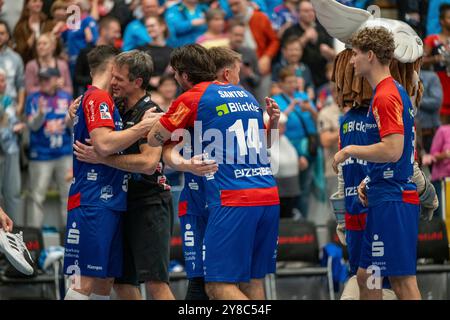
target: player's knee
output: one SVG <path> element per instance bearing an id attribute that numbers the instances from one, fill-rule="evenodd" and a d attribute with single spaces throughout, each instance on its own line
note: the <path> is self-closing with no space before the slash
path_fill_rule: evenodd
<path id="1" fill-rule="evenodd" d="M 409 276 L 405 277 L 390 277 L 389 280 L 392 288 L 397 295 L 402 293 L 402 292 L 415 290 L 417 288 L 417 284 L 416 279 L 414 276 Z"/>
<path id="2" fill-rule="evenodd" d="M 231 284 L 222 283 L 218 283 L 210 282 L 205 284 L 205 290 L 208 296 L 211 300 L 215 300 L 220 299 L 220 298 L 223 294 L 224 291 L 226 291 L 226 287 L 230 285 Z"/>
<path id="3" fill-rule="evenodd" d="M 89 295 L 88 296 L 94 291 L 95 287 L 95 283 L 96 279 L 91 277 L 89 277 L 81 276 L 80 279 L 79 284 L 76 285 L 72 288 L 74 289 L 78 292 L 85 295 Z"/>
<path id="4" fill-rule="evenodd" d="M 169 285 L 165 282 L 161 281 L 148 281 L 146 284 L 147 288 L 150 292 L 151 293 L 158 293 L 169 289 Z"/>
<path id="5" fill-rule="evenodd" d="M 110 295 L 110 293 L 114 283 L 114 278 L 107 278 L 105 279 L 96 279 L 93 286 L 93 292 L 99 295 L 103 295 L 105 296 Z"/>
<path id="6" fill-rule="evenodd" d="M 215 294 L 217 293 L 216 284 L 214 283 L 205 283 L 205 289 L 207 296 L 208 294 L 209 299 L 214 300 L 217 295 Z"/>

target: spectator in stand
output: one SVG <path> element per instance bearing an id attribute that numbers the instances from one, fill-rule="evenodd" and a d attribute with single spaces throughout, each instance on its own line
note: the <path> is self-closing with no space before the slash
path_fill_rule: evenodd
<path id="1" fill-rule="evenodd" d="M 440 24 L 442 28 L 441 33 L 429 35 L 424 41 L 424 54 L 423 63 L 424 67 L 432 66 L 439 77 L 444 94 L 440 112 L 441 120 L 447 117 L 450 117 L 450 59 L 444 57 L 450 53 L 450 4 L 443 4 L 440 8 Z"/>
<path id="2" fill-rule="evenodd" d="M 68 59 L 68 55 L 65 47 L 64 46 L 64 41 L 66 40 L 68 31 L 69 29 L 67 23 L 68 15 L 67 10 L 69 5 L 66 1 L 62 0 L 58 0 L 52 3 L 50 10 L 50 14 L 52 27 L 52 33 L 56 41 L 55 55 L 58 56 L 67 61 Z"/>
<path id="3" fill-rule="evenodd" d="M 51 9 L 50 11 L 52 20 L 50 21 L 53 25 L 52 32 L 57 38 L 61 36 L 67 29 L 67 23 L 66 25 L 67 17 L 67 10 L 68 6 L 67 2 L 66 2 L 62 0 L 57 0 L 51 5 Z"/>
<path id="4" fill-rule="evenodd" d="M 325 74 L 325 67 L 327 63 L 333 61 L 336 53 L 333 47 L 333 38 L 329 36 L 323 27 L 317 22 L 314 9 L 310 1 L 305 0 L 300 2 L 299 11 L 299 19 L 297 24 L 287 29 L 283 35 L 281 43 L 284 43 L 290 36 L 295 35 L 300 38 L 300 42 L 304 50 L 302 60 L 310 69 L 314 71 L 312 75 L 315 87 L 317 88 L 327 82 Z"/>
<path id="5" fill-rule="evenodd" d="M 90 44 L 96 43 L 98 36 L 98 29 L 96 20 L 90 15 L 91 3 L 89 0 L 76 0 L 77 5 L 80 7 L 81 13 L 81 20 L 79 29 L 70 29 L 67 33 L 66 45 L 68 50 L 69 60 L 69 68 L 71 72 L 72 77 L 74 77 L 75 66 L 77 58 L 81 50 L 86 47 Z"/>
<path id="6" fill-rule="evenodd" d="M 237 20 L 231 20 L 229 26 L 230 48 L 235 51 L 241 54 L 242 58 L 242 63 L 240 71 L 240 85 L 242 86 L 251 93 L 255 96 L 256 94 L 256 89 L 259 85 L 260 81 L 260 74 L 258 64 L 258 60 L 254 50 L 244 46 L 245 34 L 246 27 L 244 23 Z"/>
<path id="7" fill-rule="evenodd" d="M 195 42 L 197 38 L 205 33 L 207 29 L 205 15 L 209 8 L 208 5 L 198 3 L 198 0 L 183 0 L 167 9 L 165 15 L 165 19 L 169 29 L 170 38 L 169 39 L 169 45 L 173 47 L 179 47 L 188 44 L 196 43 Z"/>
<path id="8" fill-rule="evenodd" d="M 4 69 L 0 69 L 0 193 L 4 202 L 4 207 L 12 216 L 15 221 L 17 221 L 21 203 L 21 180 L 19 152 L 18 134 L 24 129 L 24 124 L 20 123 L 16 115 L 16 111 L 13 99 L 8 95 L 7 86 L 7 75 Z"/>
<path id="9" fill-rule="evenodd" d="M 22 58 L 24 64 L 33 59 L 35 50 L 35 43 L 40 34 L 51 31 L 53 27 L 51 22 L 43 12 L 42 14 L 42 8 L 43 4 L 42 0 L 25 0 L 21 15 L 21 16 L 14 29 L 13 34 L 15 42 L 15 50 Z"/>
<path id="10" fill-rule="evenodd" d="M 424 3 L 425 1 L 408 0 L 404 1 L 397 1 L 397 5 L 398 19 L 403 21 L 409 24 L 417 33 L 421 38 L 424 36 L 425 26 L 423 22 L 425 17 L 426 11 L 426 6 Z"/>
<path id="11" fill-rule="evenodd" d="M 138 49 L 146 52 L 151 56 L 154 66 L 154 70 L 150 78 L 150 89 L 152 90 L 158 87 L 160 76 L 169 71 L 170 55 L 173 49 L 167 45 L 168 29 L 163 17 L 159 16 L 160 17 L 150 17 L 145 20 L 145 23 L 149 34 L 153 40 L 146 45 L 138 48 Z"/>
<path id="12" fill-rule="evenodd" d="M 282 5 L 283 1 L 284 0 L 263 0 L 265 3 L 267 8 L 267 12 L 269 15 L 274 12 L 275 8 L 278 6 Z"/>
<path id="13" fill-rule="evenodd" d="M 60 76 L 58 69 L 50 68 L 39 71 L 40 90 L 28 96 L 26 104 L 26 112 L 30 135 L 29 189 L 30 195 L 27 207 L 27 226 L 41 228 L 44 216 L 43 205 L 48 187 L 54 176 L 59 191 L 60 201 L 61 226 L 65 226 L 67 209 L 68 194 L 70 183 L 65 179 L 72 166 L 72 135 L 67 123 L 68 119 L 68 108 L 72 99 L 70 94 L 58 89 L 57 82 Z"/>
<path id="14" fill-rule="evenodd" d="M 136 19 L 128 24 L 124 31 L 123 43 L 122 47 L 123 51 L 128 51 L 150 43 L 152 40 L 145 25 L 145 20 L 150 17 L 155 17 L 160 15 L 161 8 L 157 0 L 141 0 L 141 8 L 143 15 L 142 19 Z"/>
<path id="15" fill-rule="evenodd" d="M 331 81 L 333 72 L 334 64 L 335 63 L 328 62 L 325 68 L 326 76 L 326 77 L 328 81 L 317 89 L 317 96 L 316 105 L 318 109 L 319 110 L 320 110 L 332 101 L 334 101 L 333 92 L 335 84 Z"/>
<path id="16" fill-rule="evenodd" d="M 59 70 L 60 77 L 58 78 L 57 83 L 58 88 L 72 95 L 73 91 L 72 83 L 67 62 L 61 59 L 59 59 L 55 56 L 56 40 L 51 32 L 41 34 L 37 40 L 36 53 L 37 51 L 37 58 L 27 63 L 25 70 L 25 83 L 26 91 L 28 95 L 39 90 L 40 86 L 38 74 L 41 69 L 53 68 Z"/>
<path id="17" fill-rule="evenodd" d="M 426 32 L 427 36 L 440 33 L 442 31 L 440 23 L 440 9 L 441 5 L 446 4 L 450 4 L 450 0 L 429 0 L 428 3 L 427 21 L 426 26 Z"/>
<path id="18" fill-rule="evenodd" d="M 280 4 L 276 2 L 282 2 L 279 0 L 252 0 L 247 2 L 255 9 L 260 11 L 264 13 L 269 17 L 271 13 L 273 8 L 269 9 L 270 5 L 268 4 L 271 4 L 275 6 Z M 226 18 L 228 19 L 232 17 L 233 17 L 233 13 L 230 7 L 231 7 L 228 0 L 218 0 L 217 2 L 224 11 L 226 14 Z"/>
<path id="19" fill-rule="evenodd" d="M 296 207 L 304 218 L 307 219 L 309 206 L 308 204 L 313 182 L 313 162 L 315 161 L 317 150 L 313 150 L 319 146 L 308 145 L 311 143 L 308 136 L 317 134 L 316 122 L 317 118 L 317 111 L 313 103 L 305 92 L 298 91 L 298 83 L 295 71 L 291 67 L 286 67 L 280 71 L 279 78 L 279 86 L 283 92 L 272 97 L 278 104 L 281 111 L 288 117 L 285 134 L 296 150 L 298 155 L 299 167 L 301 171 L 299 177 L 299 184 L 301 192 L 298 203 Z"/>
<path id="20" fill-rule="evenodd" d="M 272 60 L 275 58 L 279 49 L 280 43 L 276 33 L 273 29 L 269 18 L 263 13 L 250 6 L 246 0 L 229 0 L 229 4 L 235 18 L 244 22 L 246 27 L 244 45 L 249 48 L 256 51 L 258 59 L 259 70 L 262 76 L 260 84 L 256 91 L 256 97 L 260 102 L 264 102 L 264 97 L 269 94 L 271 83 L 271 74 L 270 76 Z"/>
<path id="21" fill-rule="evenodd" d="M 276 30 L 279 38 L 281 38 L 284 32 L 290 27 L 297 23 L 298 19 L 298 9 L 300 0 L 284 0 L 283 3 L 276 7 L 274 9 L 271 16 L 272 23 L 274 30 Z"/>
<path id="22" fill-rule="evenodd" d="M 217 47 L 223 46 L 228 47 L 229 45 L 229 39 L 228 35 L 224 33 L 225 27 L 225 13 L 220 9 L 209 9 L 206 13 L 206 21 L 208 28 L 206 32 L 202 35 L 198 37 L 196 42 L 206 48 Z"/>
<path id="23" fill-rule="evenodd" d="M 125 30 L 126 26 L 131 23 L 134 19 L 133 12 L 136 8 L 140 1 L 136 0 L 131 0 L 133 1 L 125 0 L 115 0 L 113 8 L 112 8 L 107 16 L 116 17 L 119 21 L 121 26 L 121 30 Z"/>
<path id="24" fill-rule="evenodd" d="M 430 70 L 422 69 L 420 73 L 420 78 L 423 85 L 423 95 L 418 109 L 418 113 L 416 117 L 416 123 L 417 129 L 421 131 L 422 145 L 425 153 L 429 154 L 430 152 L 432 142 L 435 134 L 440 125 L 439 110 L 442 104 L 443 96 L 443 90 L 439 78 L 436 73 Z"/>
<path id="25" fill-rule="evenodd" d="M 319 111 L 317 125 L 318 123 L 318 130 L 320 137 L 320 141 L 324 151 L 325 173 L 327 196 L 328 200 L 332 194 L 336 192 L 338 185 L 337 175 L 335 173 L 332 166 L 335 154 L 339 151 L 338 144 L 339 146 L 339 131 L 340 125 L 339 121 L 341 114 L 340 110 L 332 95 L 325 101 L 321 110 Z"/>
<path id="26" fill-rule="evenodd" d="M 20 56 L 8 46 L 11 34 L 8 26 L 6 22 L 0 20 L 0 67 L 6 72 L 7 78 L 7 89 L 8 95 L 12 98 L 16 108 L 16 112 L 19 117 L 22 114 L 24 106 L 25 98 L 24 69 L 23 62 Z"/>
<path id="27" fill-rule="evenodd" d="M 431 180 L 435 188 L 439 198 L 439 208 L 435 212 L 436 215 L 441 216 L 442 201 L 441 197 L 442 193 L 441 182 L 446 178 L 450 177 L 450 123 L 449 118 L 445 118 L 442 124 L 438 129 L 433 139 L 430 153 L 433 157 L 434 161 L 432 168 Z"/>
<path id="28" fill-rule="evenodd" d="M 114 46 L 116 42 L 120 39 L 121 35 L 121 31 L 120 24 L 117 18 L 111 17 L 105 17 L 100 21 L 99 26 L 99 37 L 95 45 L 93 44 L 88 44 L 88 46 L 80 51 L 80 53 L 76 61 L 74 81 L 74 88 L 75 96 L 79 96 L 86 90 L 88 85 L 90 85 L 92 81 L 89 68 L 87 56 L 90 51 L 96 46 L 103 45 L 107 45 Z"/>
<path id="29" fill-rule="evenodd" d="M 159 79 L 159 83 L 156 91 L 152 92 L 152 100 L 166 113 L 168 109 L 177 96 L 177 88 L 178 88 L 176 80 L 172 74 L 163 74 Z"/>
<path id="30" fill-rule="evenodd" d="M 277 93 L 280 90 L 277 88 L 278 76 L 280 70 L 288 66 L 294 69 L 298 80 L 298 86 L 300 91 L 306 91 L 310 99 L 313 100 L 315 99 L 314 85 L 311 72 L 308 66 L 301 62 L 301 60 L 303 53 L 303 49 L 297 36 L 293 35 L 284 42 L 281 50 L 282 54 L 281 61 L 275 64 L 272 70 L 272 78 L 274 89 Z"/>

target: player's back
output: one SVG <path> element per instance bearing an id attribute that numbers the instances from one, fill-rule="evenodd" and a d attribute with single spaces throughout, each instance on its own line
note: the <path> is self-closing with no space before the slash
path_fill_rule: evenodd
<path id="1" fill-rule="evenodd" d="M 215 205 L 242 206 L 273 205 L 279 202 L 277 189 L 270 165 L 265 140 L 265 132 L 263 120 L 263 112 L 255 98 L 242 87 L 214 82 L 207 87 L 198 103 L 197 122 L 194 126 L 196 132 L 202 132 L 202 151 L 207 154 L 219 164 L 219 170 L 214 175 L 205 178 L 205 190 L 207 190 L 208 206 Z M 194 150 L 199 148 L 194 144 Z"/>
<path id="2" fill-rule="evenodd" d="M 91 164 L 80 161 L 74 156 L 73 159 L 73 180 L 69 192 L 68 211 L 81 205 L 88 206 L 96 206 L 109 208 L 118 211 L 126 211 L 126 194 L 128 186 L 128 174 L 120 170 L 101 164 Z M 79 141 L 85 143 L 86 139 L 90 138 L 90 133 L 93 129 L 101 127 L 109 127 L 116 131 L 122 130 L 122 122 L 118 110 L 114 105 L 113 100 L 107 92 L 94 87 L 91 87 L 84 95 L 80 106 L 77 110 L 74 120 L 74 130 L 73 128 L 74 142 Z"/>

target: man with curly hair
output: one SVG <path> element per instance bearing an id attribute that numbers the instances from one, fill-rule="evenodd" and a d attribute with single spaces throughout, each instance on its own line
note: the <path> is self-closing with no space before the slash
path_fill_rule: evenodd
<path id="1" fill-rule="evenodd" d="M 394 54 L 395 45 L 392 33 L 383 27 L 365 28 L 358 31 L 351 40 L 353 56 L 350 61 L 354 68 L 355 75 L 367 79 L 374 92 L 367 116 L 365 128 L 369 145 L 349 145 L 340 150 L 335 156 L 333 165 L 337 173 L 338 164 L 346 162 L 349 157 L 368 161 L 368 173 L 367 194 L 361 194 L 360 199 L 368 208 L 366 228 L 361 247 L 361 255 L 357 277 L 361 299 L 381 299 L 382 277 L 388 277 L 392 287 L 399 299 L 420 299 L 416 276 L 416 257 L 419 215 L 419 198 L 416 186 L 412 181 L 415 153 L 414 110 L 407 92 L 401 85 L 392 78 L 389 67 Z"/>

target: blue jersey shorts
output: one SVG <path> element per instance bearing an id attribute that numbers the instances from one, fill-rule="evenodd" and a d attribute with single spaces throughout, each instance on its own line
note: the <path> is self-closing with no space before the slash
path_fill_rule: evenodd
<path id="1" fill-rule="evenodd" d="M 364 230 L 346 230 L 346 237 L 347 247 L 349 258 L 350 272 L 350 276 L 356 275 L 359 265 L 361 253 L 361 246 L 364 234 Z"/>
<path id="2" fill-rule="evenodd" d="M 122 273 L 123 247 L 122 232 L 122 216 L 123 212 L 115 211 L 101 207 L 95 207 L 81 206 L 68 211 L 65 244 L 64 267 L 65 274 L 70 275 L 77 273 L 84 276 L 99 278 L 121 277 Z"/>
<path id="3" fill-rule="evenodd" d="M 383 202 L 378 205 L 373 207 L 369 207 L 368 211 L 366 228 L 361 246 L 361 256 L 359 266 L 364 269 L 372 267 L 380 271 L 380 276 L 403 276 L 416 274 L 417 256 L 417 247 L 419 216 L 419 205 L 401 202 Z"/>
<path id="4" fill-rule="evenodd" d="M 197 215 L 187 214 L 180 217 L 180 223 L 182 239 L 182 243 L 185 262 L 185 269 L 188 279 L 196 277 L 204 277 L 203 258 L 203 242 L 208 218 L 203 215 Z"/>
<path id="5" fill-rule="evenodd" d="M 261 279 L 270 273 L 274 273 L 276 269 L 276 256 L 279 222 L 279 205 L 271 206 L 227 207 L 223 206 L 208 208 L 209 217 L 204 239 L 205 256 L 204 260 L 205 282 L 224 282 L 231 283 L 248 282 L 252 279 Z"/>

